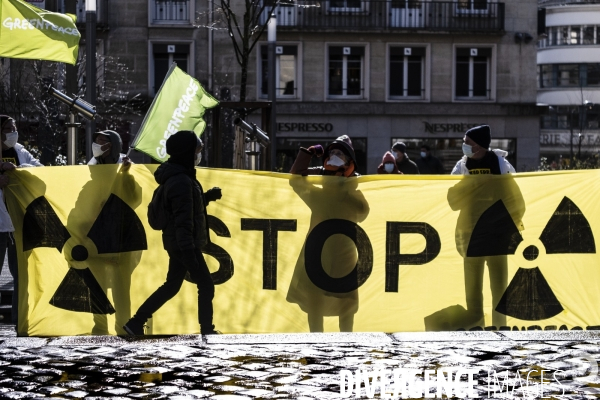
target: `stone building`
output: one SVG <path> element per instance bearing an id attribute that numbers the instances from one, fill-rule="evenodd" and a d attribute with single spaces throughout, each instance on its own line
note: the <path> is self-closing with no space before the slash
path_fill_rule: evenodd
<path id="1" fill-rule="evenodd" d="M 597 156 L 600 150 L 600 1 L 571 1 L 541 0 L 540 5 L 545 11 L 546 36 L 538 42 L 538 103 L 548 106 L 548 112 L 541 118 L 540 147 L 541 156 L 546 157 L 550 165 L 555 167 L 561 163 L 567 163 L 574 157 L 581 159 Z"/>
<path id="2" fill-rule="evenodd" d="M 421 143 L 429 144 L 448 170 L 461 155 L 461 143 L 465 129 L 480 124 L 490 124 L 494 140 L 492 146 L 509 150 L 511 161 L 519 171 L 535 169 L 539 162 L 539 113 L 536 104 L 536 62 L 537 4 L 535 0 L 506 0 L 502 2 L 487 0 L 424 1 L 413 0 L 299 0 L 299 5 L 282 5 L 277 10 L 277 109 L 278 167 L 284 171 L 288 169 L 299 147 L 318 142 L 324 144 L 345 133 L 352 138 L 362 173 L 374 173 L 384 154 L 397 139 L 406 142 L 410 158 L 417 157 Z M 98 51 L 116 56 L 129 67 L 128 77 L 133 81 L 130 92 L 153 96 L 172 61 L 197 78 L 218 98 L 228 92 L 237 101 L 240 73 L 226 29 L 206 29 L 217 3 L 200 0 L 161 1 L 155 0 L 98 0 Z M 266 34 L 254 49 L 249 71 L 247 101 L 267 100 Z M 77 4 L 79 17 L 85 16 L 84 0 Z M 59 5 L 68 0 L 45 0 Z M 241 11 L 244 2 L 232 2 Z M 79 25 L 85 38 L 85 25 Z M 133 134 L 140 125 L 131 128 Z"/>

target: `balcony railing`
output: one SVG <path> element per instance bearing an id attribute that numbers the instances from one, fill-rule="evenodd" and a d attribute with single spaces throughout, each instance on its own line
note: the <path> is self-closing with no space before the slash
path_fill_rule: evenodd
<path id="1" fill-rule="evenodd" d="M 396 31 L 407 30 L 444 31 L 500 32 L 504 30 L 505 4 L 480 0 L 437 1 L 401 0 L 330 0 L 317 2 L 317 6 L 307 7 L 300 7 L 292 5 L 279 5 L 275 11 L 277 18 L 277 28 L 283 30 L 311 30 L 315 31 L 330 30 Z M 266 11 L 262 17 L 265 22 L 267 15 Z"/>
<path id="2" fill-rule="evenodd" d="M 153 23 L 190 23 L 190 4 L 189 0 L 168 1 L 151 0 L 152 18 Z"/>
<path id="3" fill-rule="evenodd" d="M 96 0 L 96 13 L 97 25 L 99 29 L 104 27 L 108 27 L 108 0 Z M 76 14 L 77 18 L 77 24 L 81 25 L 85 24 L 86 20 L 86 9 L 84 0 L 81 0 L 77 2 Z"/>

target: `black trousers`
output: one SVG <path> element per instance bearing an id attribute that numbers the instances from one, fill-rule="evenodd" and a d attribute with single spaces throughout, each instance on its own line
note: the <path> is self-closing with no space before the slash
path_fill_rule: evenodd
<path id="1" fill-rule="evenodd" d="M 178 293 L 181 287 L 188 270 L 192 281 L 196 282 L 198 290 L 198 319 L 202 331 L 208 331 L 214 328 L 212 324 L 213 312 L 212 300 L 215 292 L 214 285 L 208 267 L 200 250 L 196 248 L 195 253 L 198 263 L 198 267 L 189 269 L 184 265 L 181 251 L 168 251 L 169 257 L 169 267 L 165 283 L 156 290 L 140 307 L 134 317 L 135 320 L 144 323 L 161 307 Z"/>

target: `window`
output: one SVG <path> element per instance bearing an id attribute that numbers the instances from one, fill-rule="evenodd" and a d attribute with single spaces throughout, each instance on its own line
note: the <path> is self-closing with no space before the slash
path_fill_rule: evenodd
<path id="1" fill-rule="evenodd" d="M 350 10 L 360 10 L 362 7 L 362 0 L 329 0 L 329 9 L 333 11 Z"/>
<path id="2" fill-rule="evenodd" d="M 557 86 L 579 86 L 579 64 L 559 64 L 557 72 Z"/>
<path id="3" fill-rule="evenodd" d="M 584 86 L 596 86 L 600 85 L 600 64 L 587 64 L 586 79 Z"/>
<path id="4" fill-rule="evenodd" d="M 364 78 L 365 47 L 353 47 L 329 46 L 328 71 L 328 97 L 333 98 L 363 98 L 364 92 L 363 82 Z"/>
<path id="5" fill-rule="evenodd" d="M 583 30 L 582 37 L 582 44 L 585 45 L 591 45 L 595 44 L 595 26 L 584 26 L 582 32 Z"/>
<path id="6" fill-rule="evenodd" d="M 491 99 L 491 68 L 492 48 L 456 48 L 456 55 L 455 78 L 455 98 L 460 100 L 471 99 Z"/>
<path id="7" fill-rule="evenodd" d="M 574 45 L 580 44 L 580 38 L 581 28 L 578 26 L 572 26 L 570 29 L 570 39 L 569 44 Z"/>
<path id="8" fill-rule="evenodd" d="M 539 88 L 549 87 L 554 87 L 555 85 L 554 73 L 554 69 L 552 64 L 545 64 L 539 66 L 540 78 L 540 83 Z"/>
<path id="9" fill-rule="evenodd" d="M 277 98 L 298 98 L 298 55 L 298 45 L 284 45 L 282 46 L 276 46 L 276 77 L 275 82 L 277 83 L 276 90 L 276 94 Z M 259 69 L 260 97 L 264 98 L 268 97 L 269 71 L 268 58 L 268 45 L 261 45 L 260 50 L 260 64 Z"/>
<path id="10" fill-rule="evenodd" d="M 190 24 L 190 17 L 195 13 L 191 9 L 191 2 L 188 0 L 150 0 L 149 2 L 151 23 L 156 24 Z"/>
<path id="11" fill-rule="evenodd" d="M 390 99 L 404 99 L 425 98 L 425 65 L 426 47 L 390 47 L 389 56 L 389 67 L 388 94 Z"/>
<path id="12" fill-rule="evenodd" d="M 488 8 L 488 0 L 457 0 L 457 10 L 460 12 L 476 13 L 483 12 L 487 12 Z"/>
<path id="13" fill-rule="evenodd" d="M 160 88 L 170 67 L 173 62 L 176 62 L 178 67 L 187 73 L 190 69 L 189 60 L 190 44 L 155 44 L 150 45 L 152 46 L 151 68 L 150 81 L 150 89 L 151 94 L 156 94 Z"/>

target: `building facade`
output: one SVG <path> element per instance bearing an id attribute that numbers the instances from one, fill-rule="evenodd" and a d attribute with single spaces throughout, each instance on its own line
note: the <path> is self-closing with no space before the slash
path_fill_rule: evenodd
<path id="1" fill-rule="evenodd" d="M 539 109 L 536 105 L 536 60 L 537 4 L 535 0 L 462 0 L 440 1 L 401 0 L 300 0 L 296 3 L 280 5 L 276 11 L 278 21 L 276 50 L 277 134 L 277 170 L 288 171 L 299 147 L 318 143 L 325 144 L 342 135 L 349 135 L 354 143 L 361 173 L 375 173 L 383 155 L 397 139 L 406 142 L 410 158 L 417 158 L 421 144 L 428 144 L 443 162 L 447 173 L 461 156 L 462 137 L 468 128 L 481 124 L 490 124 L 493 138 L 492 146 L 509 150 L 509 158 L 519 171 L 536 169 L 539 163 Z M 236 62 L 230 38 L 215 10 L 218 4 L 201 0 L 160 1 L 156 0 L 98 0 L 98 52 L 116 57 L 127 66 L 131 92 L 154 97 L 172 61 L 197 78 L 220 100 L 226 92 L 234 102 L 239 98 L 240 68 Z M 268 91 L 267 34 L 253 50 L 248 73 L 248 101 L 266 101 Z M 77 2 L 80 29 L 85 39 L 85 1 Z M 65 0 L 44 0 L 47 8 L 64 9 Z M 244 2 L 233 2 L 241 16 Z M 140 119 L 130 128 L 133 135 L 139 127 Z M 260 122 L 260 116 L 250 116 L 256 123 Z"/>
<path id="2" fill-rule="evenodd" d="M 538 103 L 548 107 L 546 114 L 541 118 L 540 143 L 541 156 L 546 157 L 551 167 L 555 168 L 568 163 L 574 158 L 581 160 L 597 156 L 600 151 L 600 132 L 599 125 L 600 103 L 600 1 L 564 1 L 548 0 L 539 2 L 545 10 L 545 37 L 538 42 Z"/>
<path id="3" fill-rule="evenodd" d="M 397 139 L 406 142 L 410 158 L 417 157 L 421 144 L 430 144 L 435 155 L 442 159 L 447 173 L 462 155 L 461 146 L 464 132 L 472 126 L 490 124 L 494 140 L 492 145 L 509 151 L 511 160 L 519 171 L 535 169 L 539 163 L 539 110 L 535 104 L 535 41 L 533 37 L 537 32 L 537 3 L 530 1 L 521 2 L 421 1 L 338 0 L 320 2 L 318 7 L 280 6 L 277 11 L 277 107 L 278 167 L 285 171 L 291 165 L 299 146 L 328 142 L 341 135 L 350 135 L 355 145 L 362 173 L 374 173 L 384 154 Z M 267 59 L 266 42 L 261 42 L 256 50 L 255 70 L 250 72 L 250 91 L 258 100 L 267 98 Z"/>

